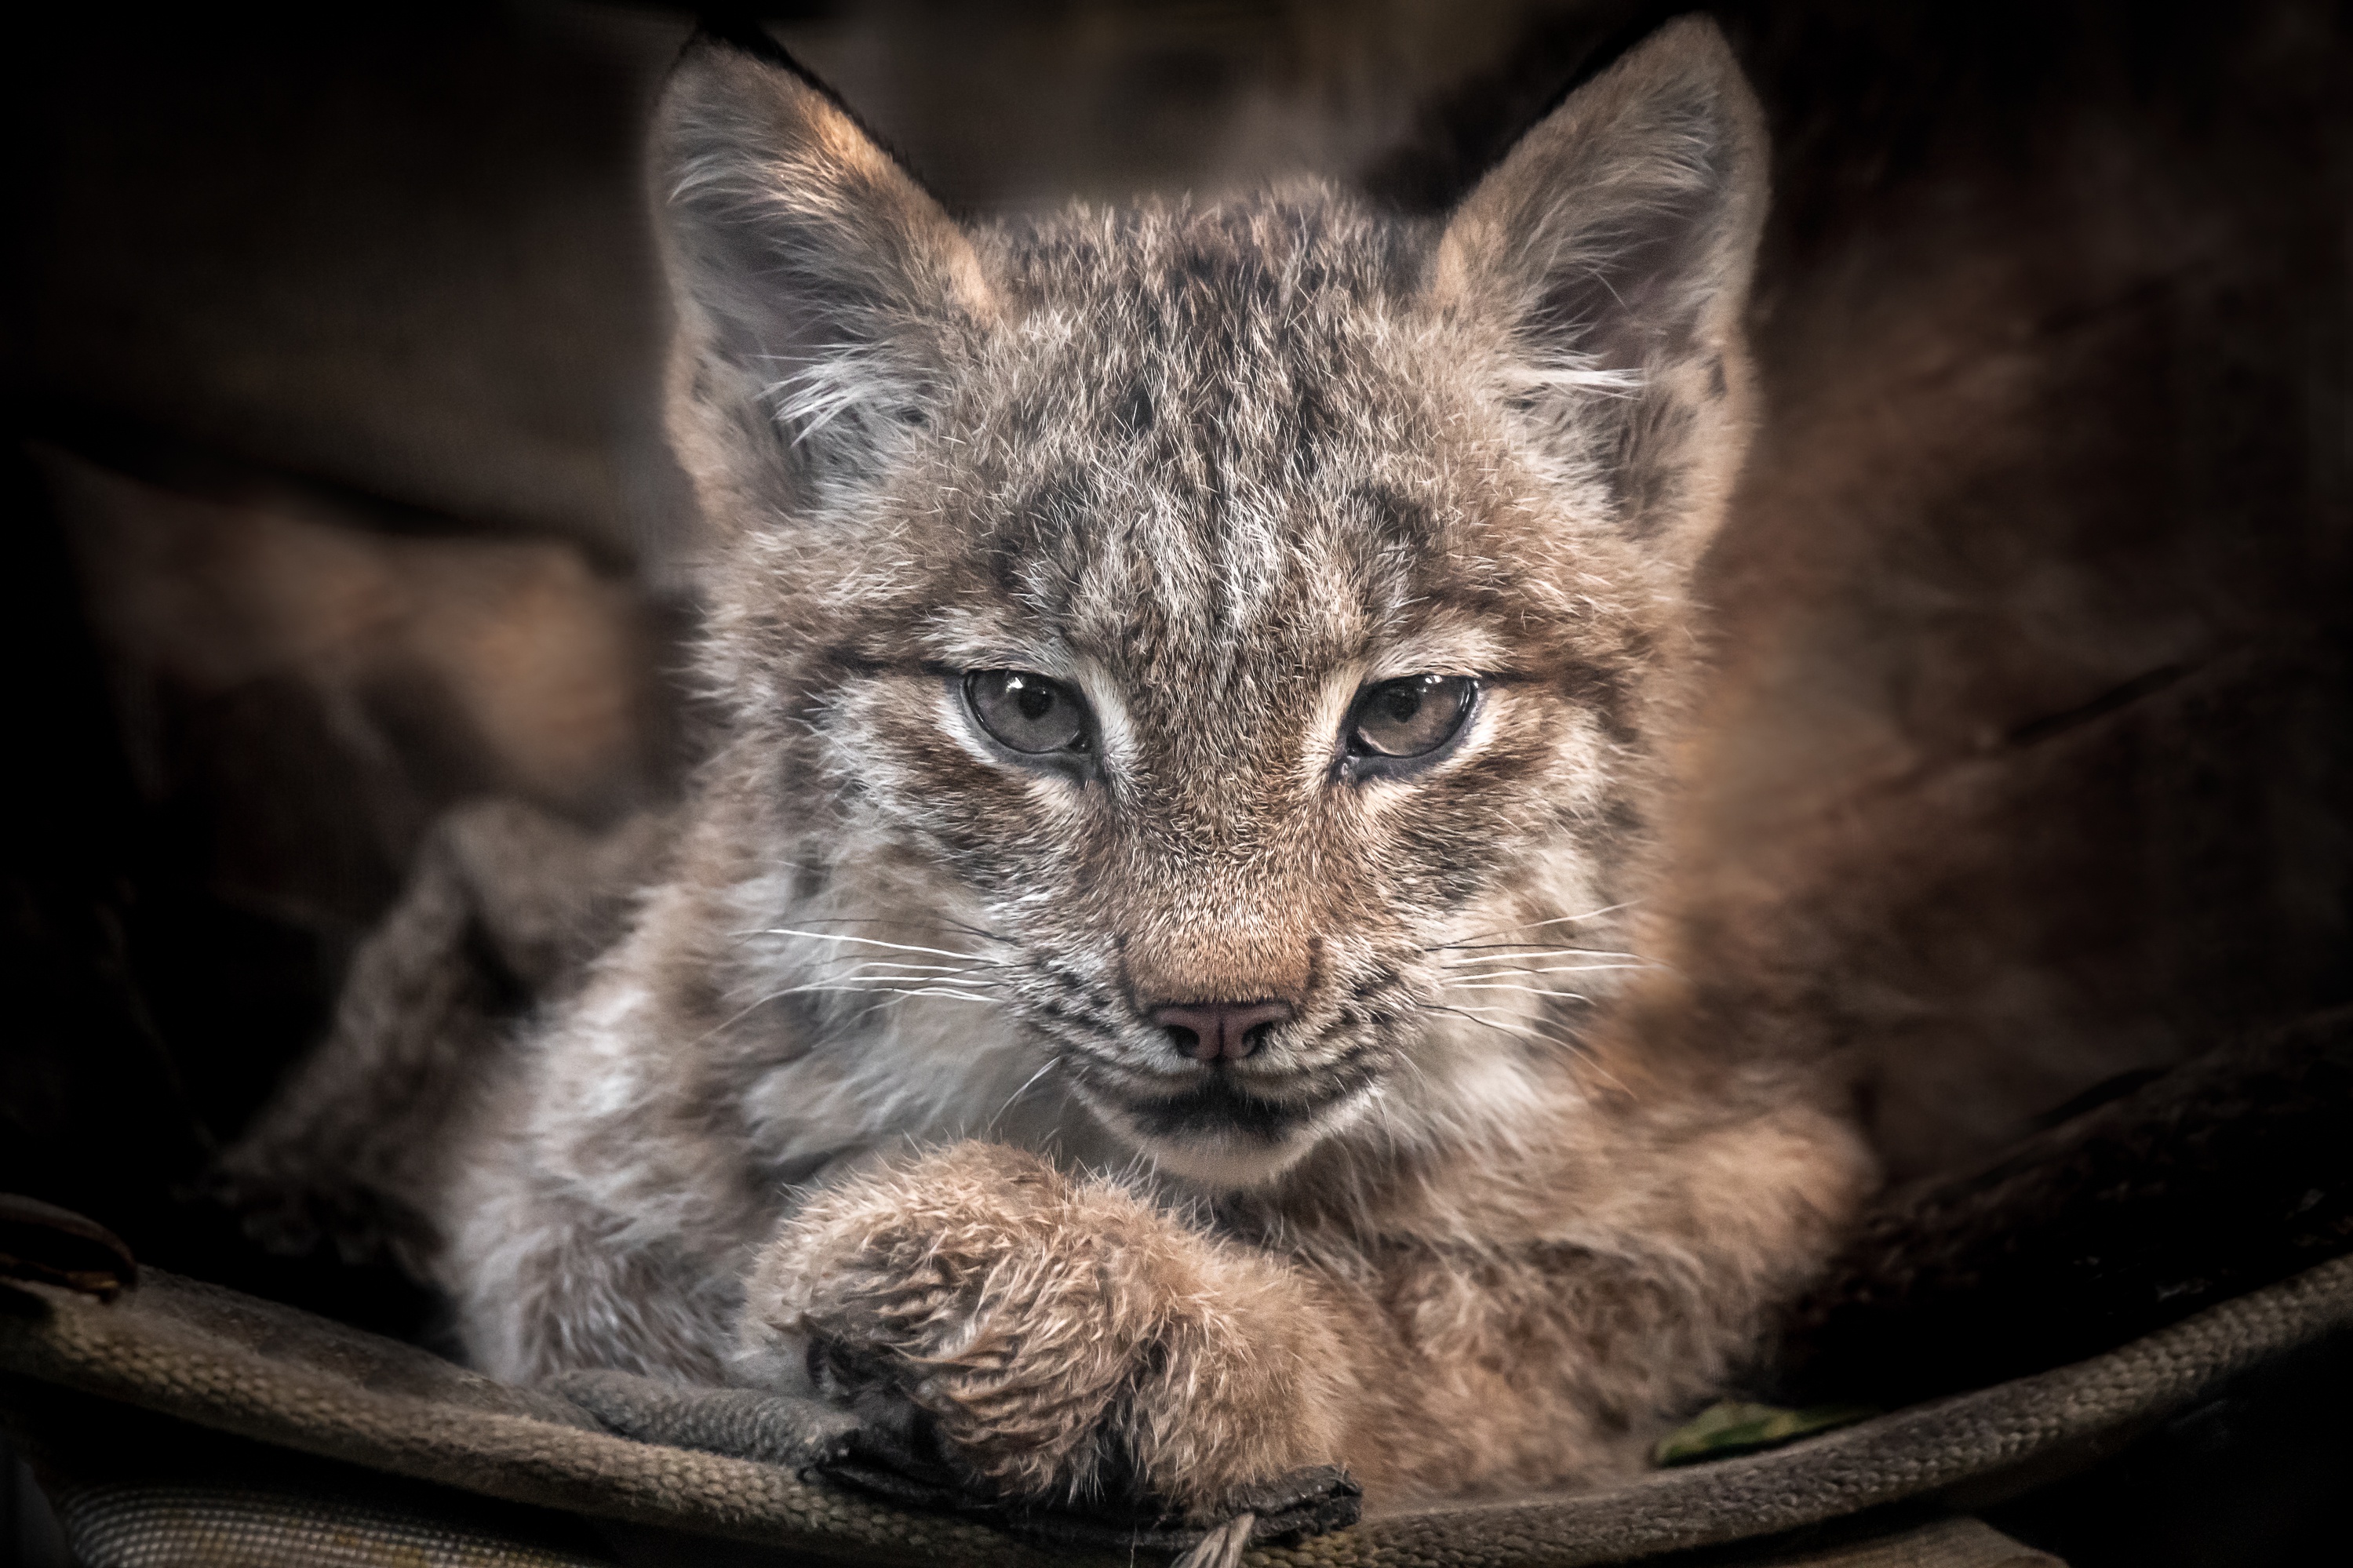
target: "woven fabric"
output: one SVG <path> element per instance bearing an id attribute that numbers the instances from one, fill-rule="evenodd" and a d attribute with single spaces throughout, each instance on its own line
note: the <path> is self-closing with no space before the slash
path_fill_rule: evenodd
<path id="1" fill-rule="evenodd" d="M 2108 1354 L 1988 1390 L 1921 1405 L 1764 1454 L 1659 1473 L 1608 1492 L 1371 1518 L 1356 1529 L 1267 1553 L 1271 1563 L 1499 1568 L 1507 1563 L 1576 1568 L 1779 1531 L 1994 1478 L 2103 1435 L 2130 1430 L 2182 1407 L 2228 1375 L 2353 1323 L 2353 1258 L 2339 1259 L 2204 1313 Z"/>
<path id="2" fill-rule="evenodd" d="M 317 1495 L 211 1487 L 135 1485 L 89 1487 L 67 1494 L 61 1510 L 81 1568 L 614 1568 L 615 1561 L 512 1540 L 441 1521 Z M 2065 1568 L 2057 1559 L 2028 1548 L 1975 1519 L 1944 1520 L 1869 1541 L 1771 1557 L 1769 1568 Z"/>
<path id="3" fill-rule="evenodd" d="M 603 1431 L 586 1412 L 535 1391 L 510 1389 L 404 1345 L 292 1310 L 148 1269 L 139 1288 L 110 1305 L 37 1283 L 0 1285 L 37 1310 L 0 1313 L 0 1369 L 287 1447 L 494 1497 L 587 1514 L 772 1543 L 824 1556 L 1023 1566 L 1064 1561 L 981 1524 L 904 1510 L 873 1498 L 807 1480 L 784 1467 L 628 1440 Z"/>
<path id="4" fill-rule="evenodd" d="M 1087 1560 L 1127 1562 L 1127 1554 L 1049 1552 L 972 1521 L 902 1508 L 754 1460 L 621 1438 L 587 1426 L 586 1415 L 542 1393 L 509 1390 L 397 1344 L 156 1273 L 111 1305 L 38 1284 L 14 1288 L 20 1308 L 0 1314 L 0 1367 L 23 1377 L 142 1406 L 215 1429 L 494 1497 L 681 1531 L 758 1541 L 824 1557 L 1018 1564 Z M 2229 1375 L 2353 1324 L 2353 1259 L 2341 1259 L 2205 1312 L 2113 1352 L 2050 1373 L 1905 1411 L 1766 1454 L 1664 1472 L 1611 1491 L 1392 1512 L 1321 1537 L 1252 1552 L 1252 1563 L 1427 1568 L 1575 1567 L 1769 1534 L 2021 1470 L 2179 1410 Z"/>
<path id="5" fill-rule="evenodd" d="M 257 1489 L 146 1485 L 98 1486 L 69 1489 L 59 1500 L 60 1516 L 79 1568 L 610 1568 L 610 1561 L 505 1539 L 459 1525 L 334 1499 Z"/>
<path id="6" fill-rule="evenodd" d="M 593 1415 L 608 1429 L 637 1439 L 754 1460 L 800 1469 L 849 1456 L 860 1429 L 857 1417 L 810 1399 L 786 1399 L 740 1389 L 693 1389 L 616 1370 L 570 1372 L 551 1381 L 550 1387 Z"/>

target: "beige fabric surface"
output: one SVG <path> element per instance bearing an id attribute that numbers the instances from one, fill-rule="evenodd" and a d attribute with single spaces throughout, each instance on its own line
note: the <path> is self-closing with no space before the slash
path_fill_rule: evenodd
<path id="1" fill-rule="evenodd" d="M 510 1500 L 797 1549 L 824 1558 L 1019 1564 L 1090 1560 L 1031 1547 L 981 1524 L 909 1510 L 770 1465 L 616 1438 L 576 1423 L 544 1395 L 504 1387 L 396 1343 L 200 1285 L 156 1274 L 111 1306 L 51 1287 L 14 1286 L 21 1309 L 0 1314 L 0 1370 L 286 1447 Z M 2348 1258 L 2209 1310 L 2106 1355 L 1990 1389 L 1915 1407 L 1769 1453 L 1663 1472 L 1611 1491 L 1380 1513 L 1354 1528 L 1250 1554 L 1252 1563 L 1503 1568 L 1509 1563 L 1569 1568 L 1766 1535 L 2000 1476 L 2131 1431 L 2181 1408 L 2232 1373 L 2353 1324 L 2353 1259 Z"/>
<path id="2" fill-rule="evenodd" d="M 79 1568 L 609 1568 L 611 1559 L 588 1557 L 363 1503 L 255 1489 L 202 1486 L 126 1485 L 78 1488 L 59 1499 L 59 1514 Z"/>

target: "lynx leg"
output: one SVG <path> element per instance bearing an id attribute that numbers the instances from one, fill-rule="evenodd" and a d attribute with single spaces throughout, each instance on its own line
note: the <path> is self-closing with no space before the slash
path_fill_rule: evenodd
<path id="1" fill-rule="evenodd" d="M 1074 1182 L 1032 1154 L 971 1142 L 873 1173 L 813 1201 L 767 1248 L 751 1279 L 740 1347 L 748 1365 L 803 1338 L 857 1364 L 877 1367 L 935 1422 L 945 1450 L 974 1483 L 1007 1495 L 1071 1502 L 1132 1492 L 1190 1512 L 1207 1512 L 1235 1488 L 1336 1457 L 1339 1348 L 1303 1283 L 1271 1260 L 1218 1244 L 1108 1182 Z"/>
<path id="2" fill-rule="evenodd" d="M 461 1195 L 462 1223 L 441 1270 L 470 1359 L 479 1369 L 509 1381 L 530 1382 L 577 1368 L 617 1368 L 679 1381 L 714 1384 L 725 1382 L 727 1331 L 741 1303 L 738 1284 L 711 1252 L 697 1252 L 558 1187 L 527 1166 L 530 1152 L 509 1146 L 473 1167 Z"/>

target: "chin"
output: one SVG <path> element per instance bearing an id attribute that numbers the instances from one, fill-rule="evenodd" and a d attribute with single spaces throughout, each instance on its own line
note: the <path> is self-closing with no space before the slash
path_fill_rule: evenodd
<path id="1" fill-rule="evenodd" d="M 1364 1087 L 1314 1106 L 1294 1110 L 1249 1099 L 1212 1087 L 1162 1100 L 1098 1103 L 1093 1107 L 1121 1138 L 1147 1157 L 1160 1173 L 1212 1191 L 1240 1191 L 1268 1186 L 1320 1145 L 1363 1118 L 1372 1103 L 1372 1090 Z"/>

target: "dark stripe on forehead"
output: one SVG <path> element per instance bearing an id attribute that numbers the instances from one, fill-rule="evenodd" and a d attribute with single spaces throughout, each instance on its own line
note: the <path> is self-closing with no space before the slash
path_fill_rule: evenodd
<path id="1" fill-rule="evenodd" d="M 1348 495 L 1352 505 L 1384 541 L 1402 545 L 1419 554 L 1437 548 L 1444 533 L 1438 518 L 1428 502 L 1390 485 L 1371 483 L 1356 485 Z"/>
<path id="2" fill-rule="evenodd" d="M 1065 612 L 1085 563 L 1084 543 L 1100 511 L 1096 477 L 1086 466 L 1071 464 L 998 502 L 984 502 L 979 519 L 981 551 L 988 564 L 990 579 L 1003 595 L 1032 612 L 1053 616 Z"/>
<path id="3" fill-rule="evenodd" d="M 1006 232 L 1000 260 L 1037 311 L 1038 331 L 1008 348 L 996 395 L 981 393 L 977 441 L 955 481 L 983 557 L 973 578 L 1084 646 L 1145 657 L 1159 677 L 1220 681 L 1259 661 L 1353 657 L 1366 614 L 1400 629 L 1418 596 L 1460 608 L 1472 601 L 1465 572 L 1444 555 L 1461 500 L 1447 494 L 1449 467 L 1421 460 L 1426 478 L 1405 477 L 1427 447 L 1444 441 L 1445 420 L 1374 324 L 1419 265 L 1395 227 L 1325 194 L 1309 192 L 1199 209 L 1157 205 L 1113 215 L 1074 212 Z M 1371 473 L 1396 475 L 1349 496 L 1341 486 Z M 1260 647 L 1262 621 L 1281 626 L 1282 647 Z"/>
<path id="4" fill-rule="evenodd" d="M 1079 208 L 1008 224 L 999 231 L 1011 290 L 1033 303 L 1118 296 L 1123 303 L 1171 307 L 1185 301 L 1227 306 L 1238 302 L 1294 304 L 1303 298 L 1331 293 L 1359 302 L 1403 296 L 1417 282 L 1428 237 L 1420 227 L 1380 219 L 1335 190 L 1309 187 L 1289 193 L 1261 194 L 1207 206 L 1154 201 L 1111 212 Z"/>

